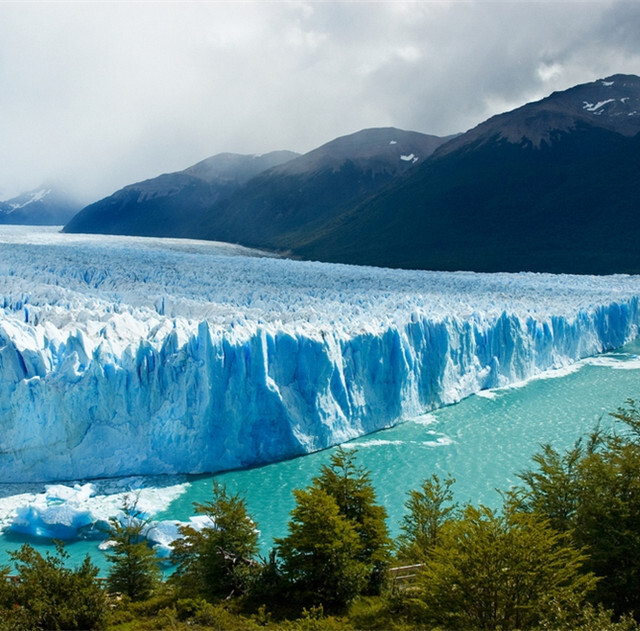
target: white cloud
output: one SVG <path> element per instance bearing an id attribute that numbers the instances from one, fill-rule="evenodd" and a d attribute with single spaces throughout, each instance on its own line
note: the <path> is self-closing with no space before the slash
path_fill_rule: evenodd
<path id="1" fill-rule="evenodd" d="M 557 63 L 548 63 L 542 62 L 538 67 L 536 71 L 537 76 L 545 83 L 551 80 L 561 77 L 563 73 L 563 69 L 561 64 Z"/>

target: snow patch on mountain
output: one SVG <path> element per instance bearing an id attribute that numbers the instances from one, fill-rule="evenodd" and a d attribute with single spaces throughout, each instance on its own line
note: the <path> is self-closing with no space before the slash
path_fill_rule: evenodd
<path id="1" fill-rule="evenodd" d="M 19 202 L 9 202 L 5 210 L 5 214 L 9 214 L 19 209 L 24 208 L 29 205 L 36 202 L 41 201 L 45 198 L 51 193 L 51 189 L 44 189 L 31 193 L 29 197 Z"/>
<path id="2" fill-rule="evenodd" d="M 593 104 L 585 101 L 583 109 L 592 112 L 596 113 L 602 108 L 606 105 L 610 103 L 615 102 L 615 99 L 606 99 L 608 100 L 601 101 L 597 103 Z M 622 98 L 620 102 L 625 102 Z"/>
<path id="3" fill-rule="evenodd" d="M 539 274 L 479 274 L 392 270 L 266 258 L 245 248 L 208 242 L 60 234 L 54 230 L 0 228 L 0 474 L 5 482 L 75 479 L 146 474 L 208 472 L 255 465 L 314 451 L 385 427 L 488 388 L 507 385 L 621 345 L 638 334 L 640 279 L 632 276 L 568 277 Z"/>

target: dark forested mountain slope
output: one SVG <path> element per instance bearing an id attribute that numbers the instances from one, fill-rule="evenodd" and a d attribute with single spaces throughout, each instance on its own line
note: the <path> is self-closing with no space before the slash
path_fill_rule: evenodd
<path id="1" fill-rule="evenodd" d="M 430 269 L 493 271 L 540 271 L 585 273 L 640 272 L 640 81 L 637 76 L 618 75 L 562 92 L 491 119 L 442 146 L 411 175 L 339 217 L 295 245 L 292 250 L 302 257 L 361 264 Z"/>
<path id="2" fill-rule="evenodd" d="M 277 152 L 258 157 L 221 154 L 178 173 L 169 174 L 128 186 L 111 196 L 85 208 L 65 228 L 65 232 L 89 232 L 157 236 L 189 237 L 228 241 L 275 249 L 287 249 L 333 218 L 349 210 L 391 182 L 414 169 L 448 139 L 390 128 L 365 130 L 336 139 L 302 156 L 288 152 Z"/>
<path id="3" fill-rule="evenodd" d="M 493 271 L 534 271 L 596 273 L 627 272 L 640 273 L 640 109 L 640 79 L 632 75 L 617 75 L 563 91 L 490 119 L 464 134 L 446 139 L 391 128 L 369 129 L 334 140 L 302 156 L 281 152 L 261 157 L 221 155 L 187 169 L 125 188 L 80 212 L 64 230 L 205 238 L 288 252 L 298 257 L 357 264 L 430 269 Z"/>
<path id="4" fill-rule="evenodd" d="M 329 221 L 354 207 L 392 182 L 403 179 L 448 139 L 392 128 L 378 128 L 365 130 L 336 139 L 302 156 L 262 173 L 215 207 L 204 219 L 200 236 L 204 238 L 237 242 L 247 245 L 287 250 L 325 225 Z"/>

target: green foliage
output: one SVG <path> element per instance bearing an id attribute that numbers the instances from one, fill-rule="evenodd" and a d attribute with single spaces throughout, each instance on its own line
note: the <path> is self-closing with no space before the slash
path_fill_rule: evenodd
<path id="1" fill-rule="evenodd" d="M 610 415 L 625 424 L 630 432 L 629 442 L 640 443 L 640 408 L 638 402 L 632 399 L 628 399 L 626 402 L 626 407 L 621 407 L 615 412 Z"/>
<path id="2" fill-rule="evenodd" d="M 597 600 L 617 613 L 632 612 L 637 618 L 640 614 L 640 451 L 636 444 L 623 444 L 605 450 L 601 453 L 588 455 L 581 464 L 582 480 L 579 496 L 579 504 L 574 523 L 574 537 L 578 543 L 587 547 L 590 556 L 587 566 L 603 578 L 596 593 Z"/>
<path id="3" fill-rule="evenodd" d="M 68 555 L 59 544 L 55 554 L 47 553 L 45 558 L 33 548 L 25 544 L 21 549 L 10 554 L 20 580 L 10 584 L 4 581 L 0 594 L 0 604 L 4 610 L 2 621 L 5 629 L 62 630 L 98 630 L 104 628 L 108 609 L 106 595 L 96 580 L 98 569 L 92 565 L 87 557 L 81 565 L 74 569 L 67 567 Z"/>
<path id="4" fill-rule="evenodd" d="M 488 508 L 467 506 L 462 519 L 447 522 L 423 570 L 420 581 L 421 597 L 426 605 L 429 621 L 449 628 L 462 629 L 515 629 L 530 628 L 538 623 L 547 612 L 552 601 L 566 607 L 574 603 L 581 604 L 586 594 L 594 588 L 595 578 L 580 571 L 585 557 L 569 544 L 567 536 L 554 531 L 548 523 L 535 515 L 509 511 L 500 517 Z"/>
<path id="5" fill-rule="evenodd" d="M 224 486 L 214 483 L 212 501 L 195 505 L 196 513 L 209 516 L 212 525 L 199 531 L 189 526 L 182 527 L 180 531 L 183 537 L 174 543 L 172 558 L 177 567 L 171 581 L 187 595 L 199 595 L 209 600 L 213 601 L 243 594 L 250 582 L 255 563 L 254 559 L 258 548 L 258 533 L 254 522 L 247 513 L 245 501 L 237 495 L 229 495 Z"/>
<path id="6" fill-rule="evenodd" d="M 155 591 L 153 596 L 145 600 L 137 601 L 132 601 L 126 596 L 118 597 L 111 600 L 111 609 L 108 620 L 109 624 L 108 628 L 125 631 L 136 631 L 146 627 L 146 621 L 156 620 L 160 611 L 166 610 L 174 606 L 176 599 L 176 594 L 167 584 L 163 583 Z"/>
<path id="7" fill-rule="evenodd" d="M 348 613 L 348 619 L 353 627 L 369 631 L 414 631 L 427 628 L 424 621 L 426 617 L 424 604 L 416 598 L 409 595 L 395 592 L 386 594 L 381 597 L 363 597 L 354 602 Z"/>
<path id="8" fill-rule="evenodd" d="M 640 445 L 639 441 L 640 413 L 632 401 L 629 407 L 618 411 L 614 416 L 623 422 L 631 430 L 625 435 L 595 435 L 585 449 L 579 445 L 562 456 L 548 446 L 534 458 L 537 469 L 524 472 L 523 506 L 550 519 L 552 524 L 558 528 L 570 532 L 576 546 L 585 548 L 588 555 L 584 568 L 601 577 L 592 599 L 619 614 L 632 613 L 637 619 L 640 615 L 640 498 Z"/>
<path id="9" fill-rule="evenodd" d="M 549 445 L 544 445 L 542 452 L 534 455 L 533 460 L 537 466 L 537 470 L 528 470 L 518 475 L 526 483 L 528 492 L 525 497 L 524 503 L 527 508 L 547 517 L 554 528 L 560 531 L 568 531 L 572 526 L 579 500 L 579 491 L 580 479 L 579 464 L 584 454 L 580 440 L 572 449 L 568 450 L 562 455 Z"/>
<path id="10" fill-rule="evenodd" d="M 301 617 L 291 623 L 285 623 L 276 625 L 274 631 L 355 631 L 351 625 L 344 619 L 331 616 L 325 616 L 323 608 L 321 607 L 312 607 L 308 610 L 304 609 Z"/>
<path id="11" fill-rule="evenodd" d="M 282 573 L 292 587 L 292 593 L 301 605 L 322 605 L 328 610 L 332 611 L 341 609 L 354 599 L 366 585 L 370 570 L 362 560 L 363 548 L 359 535 L 351 521 L 342 515 L 335 499 L 317 486 L 312 486 L 305 490 L 294 490 L 296 505 L 291 514 L 288 537 L 276 539 L 277 551 L 282 561 Z"/>
<path id="12" fill-rule="evenodd" d="M 567 607 L 555 602 L 551 602 L 548 612 L 542 619 L 538 628 L 541 631 L 585 631 L 638 631 L 638 625 L 631 616 L 624 615 L 614 621 L 612 612 L 601 607 L 594 607 L 589 604 L 581 608 L 574 606 Z"/>
<path id="13" fill-rule="evenodd" d="M 453 503 L 453 495 L 451 488 L 455 481 L 453 477 L 447 477 L 442 484 L 437 474 L 433 474 L 430 478 L 423 481 L 420 490 L 413 490 L 409 492 L 409 498 L 405 504 L 408 511 L 403 517 L 401 525 L 401 533 L 398 538 L 397 558 L 402 562 L 411 563 L 418 563 L 426 560 L 438 541 L 439 535 L 444 524 L 455 517 L 457 513 L 457 504 Z"/>
<path id="14" fill-rule="evenodd" d="M 331 457 L 331 463 L 322 467 L 320 475 L 313 480 L 313 484 L 335 499 L 338 506 L 340 514 L 352 524 L 360 538 L 361 550 L 358 559 L 367 566 L 367 576 L 368 590 L 372 593 L 379 593 L 389 561 L 392 544 L 386 524 L 387 514 L 385 508 L 377 504 L 375 491 L 371 482 L 369 472 L 355 462 L 356 451 L 339 448 Z"/>
<path id="15" fill-rule="evenodd" d="M 241 609 L 242 599 L 231 599 L 227 601 L 213 604 L 201 598 L 183 598 L 178 594 L 165 590 L 159 590 L 155 596 L 147 601 L 132 602 L 125 599 L 119 602 L 116 611 L 110 615 L 108 631 L 155 631 L 163 629 L 176 631 L 352 631 L 352 628 L 346 619 L 326 616 L 322 607 L 311 607 L 300 614 L 289 619 L 275 620 L 263 605 L 254 615 L 245 615 Z M 0 631 L 5 631 L 0 621 Z"/>
<path id="16" fill-rule="evenodd" d="M 111 564 L 108 576 L 108 585 L 111 592 L 117 592 L 125 595 L 133 601 L 147 599 L 157 586 L 161 576 L 157 557 L 146 541 L 144 535 L 149 526 L 148 520 L 142 519 L 137 509 L 137 501 L 126 496 L 122 507 L 123 519 L 111 518 L 109 522 L 109 537 L 114 543 L 112 551 L 106 555 Z"/>
<path id="17" fill-rule="evenodd" d="M 258 613 L 268 602 L 269 611 L 281 617 L 285 617 L 296 614 L 299 610 L 298 603 L 295 602 L 290 593 L 292 586 L 284 575 L 277 555 L 277 551 L 274 547 L 270 552 L 268 558 L 261 561 L 252 573 L 251 580 L 245 602 L 248 609 Z"/>

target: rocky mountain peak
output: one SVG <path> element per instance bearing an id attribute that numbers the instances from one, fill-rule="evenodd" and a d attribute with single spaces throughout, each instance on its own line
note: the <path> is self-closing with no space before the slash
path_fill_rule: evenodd
<path id="1" fill-rule="evenodd" d="M 467 146 L 476 146 L 494 140 L 505 140 L 511 143 L 539 148 L 543 143 L 550 144 L 557 135 L 574 130 L 580 125 L 599 127 L 630 137 L 640 132 L 640 76 L 619 74 L 556 92 L 541 100 L 527 104 L 514 110 L 493 117 L 441 147 L 436 153 L 442 155 Z"/>
<path id="2" fill-rule="evenodd" d="M 338 170 L 347 160 L 372 172 L 383 172 L 394 175 L 404 172 L 412 166 L 428 157 L 448 139 L 431 135 L 389 127 L 364 129 L 354 133 L 339 137 L 299 157 L 276 168 L 271 172 L 281 175 L 290 175 L 307 174 L 324 170 Z"/>
<path id="3" fill-rule="evenodd" d="M 40 186 L 35 189 L 22 193 L 5 201 L 0 201 L 0 224 L 60 225 L 66 223 L 76 213 L 80 210 L 81 204 L 61 188 L 51 183 L 47 183 Z"/>

